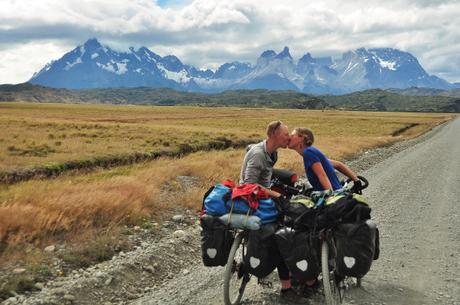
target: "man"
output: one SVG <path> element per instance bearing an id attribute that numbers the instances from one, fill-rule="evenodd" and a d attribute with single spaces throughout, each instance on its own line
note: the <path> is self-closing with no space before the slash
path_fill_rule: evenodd
<path id="1" fill-rule="evenodd" d="M 277 160 L 277 148 L 285 148 L 289 145 L 290 137 L 288 127 L 280 121 L 274 121 L 268 124 L 266 133 L 268 138 L 259 143 L 252 145 L 245 155 L 240 175 L 240 184 L 247 183 L 256 183 L 266 188 L 270 188 L 270 182 L 274 165 Z"/>
<path id="2" fill-rule="evenodd" d="M 280 121 L 274 121 L 269 123 L 266 130 L 267 138 L 261 142 L 251 146 L 245 155 L 240 175 L 240 184 L 251 183 L 258 184 L 268 189 L 270 185 L 273 167 L 277 160 L 277 148 L 285 148 L 289 145 L 290 137 L 288 127 Z M 289 302 L 304 303 L 308 300 L 297 295 L 292 288 L 289 271 L 282 260 L 277 267 L 279 276 L 281 283 L 281 288 L 280 297 Z M 280 193 L 269 191 L 269 195 L 273 197 L 279 197 Z"/>

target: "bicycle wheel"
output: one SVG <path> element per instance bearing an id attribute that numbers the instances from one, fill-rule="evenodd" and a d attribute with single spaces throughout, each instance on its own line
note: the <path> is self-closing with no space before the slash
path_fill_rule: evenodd
<path id="1" fill-rule="evenodd" d="M 243 264 L 243 255 L 242 236 L 241 234 L 237 234 L 232 245 L 224 273 L 224 301 L 225 305 L 235 305 L 239 304 L 243 295 L 246 286 L 250 279 L 250 275 L 242 270 Z"/>
<path id="2" fill-rule="evenodd" d="M 323 240 L 321 248 L 321 263 L 322 273 L 323 287 L 326 303 L 328 305 L 333 305 L 342 304 L 341 299 L 342 300 L 339 289 L 338 284 L 336 280 L 334 269 L 335 262 L 332 263 L 332 268 L 330 268 L 329 259 L 329 246 L 327 240 Z"/>

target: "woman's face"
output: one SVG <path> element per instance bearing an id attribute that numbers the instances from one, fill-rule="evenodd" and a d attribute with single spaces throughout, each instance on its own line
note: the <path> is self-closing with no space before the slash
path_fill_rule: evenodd
<path id="1" fill-rule="evenodd" d="M 301 147 L 302 144 L 303 146 L 303 140 L 304 140 L 302 136 L 298 135 L 294 130 L 291 134 L 290 142 L 288 147 L 291 149 L 296 149 L 297 147 Z"/>

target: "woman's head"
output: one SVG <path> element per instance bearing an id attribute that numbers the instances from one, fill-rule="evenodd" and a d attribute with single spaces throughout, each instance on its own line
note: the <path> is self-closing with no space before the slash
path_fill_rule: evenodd
<path id="1" fill-rule="evenodd" d="M 314 144 L 314 137 L 313 133 L 310 129 L 298 127 L 293 130 L 291 136 L 291 140 L 289 146 L 289 148 L 294 149 L 299 145 L 303 145 L 304 147 L 308 147 Z"/>

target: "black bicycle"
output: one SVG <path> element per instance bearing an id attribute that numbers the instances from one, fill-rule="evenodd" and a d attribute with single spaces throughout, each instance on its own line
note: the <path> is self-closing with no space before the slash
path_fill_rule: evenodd
<path id="1" fill-rule="evenodd" d="M 348 277 L 341 276 L 337 271 L 336 264 L 336 259 L 337 249 L 334 234 L 334 228 L 320 230 L 319 235 L 321 246 L 321 275 L 325 300 L 327 305 L 337 305 L 342 303 L 344 298 L 344 293 L 348 286 Z M 359 176 L 357 177 L 363 182 L 360 191 L 368 187 L 369 183 L 366 178 Z M 344 184 L 344 191 L 351 191 L 351 180 L 347 180 Z M 356 286 L 361 287 L 361 277 L 356 277 Z"/>
<path id="2" fill-rule="evenodd" d="M 234 235 L 234 239 L 224 271 L 224 301 L 225 305 L 236 305 L 240 303 L 247 285 L 253 276 L 244 270 L 243 260 L 247 250 L 248 234 L 248 230 L 238 229 L 231 229 Z M 321 273 L 320 277 L 322 281 L 324 294 L 327 305 L 334 305 L 341 304 L 343 300 L 343 293 L 346 287 L 345 278 L 338 275 L 335 263 L 336 251 L 333 228 L 325 230 L 321 230 L 318 235 L 321 243 Z M 274 170 L 272 181 L 272 189 L 277 191 L 289 198 L 294 195 L 312 195 L 313 191 L 306 183 L 299 182 L 295 173 L 285 170 Z M 363 177 L 359 175 L 359 179 L 364 183 L 361 189 L 367 188 L 369 182 Z M 344 183 L 344 188 L 350 188 L 349 181 Z M 361 278 L 357 278 L 357 285 L 359 286 L 361 282 Z M 315 193 L 317 196 L 322 194 Z"/>

